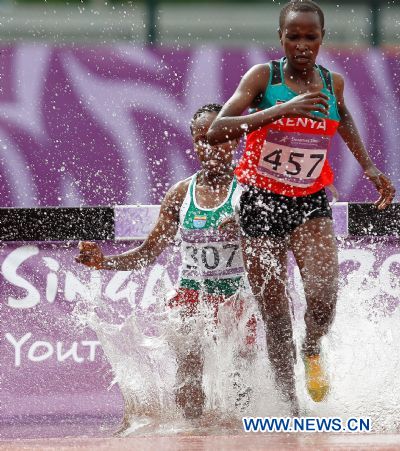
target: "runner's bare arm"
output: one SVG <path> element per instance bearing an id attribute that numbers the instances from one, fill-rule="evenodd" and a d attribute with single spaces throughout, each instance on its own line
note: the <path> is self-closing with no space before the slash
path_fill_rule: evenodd
<path id="1" fill-rule="evenodd" d="M 363 169 L 365 174 L 375 186 L 381 197 L 374 203 L 379 209 L 384 209 L 393 201 L 395 194 L 395 189 L 390 179 L 377 168 L 371 159 L 363 143 L 351 114 L 347 108 L 344 99 L 344 81 L 342 76 L 336 73 L 332 73 L 335 92 L 338 104 L 338 108 L 341 119 L 340 125 L 338 130 L 340 135 Z"/>
<path id="2" fill-rule="evenodd" d="M 79 244 L 80 254 L 76 257 L 76 261 L 85 265 L 97 269 L 122 270 L 137 270 L 145 267 L 153 263 L 157 258 L 168 246 L 172 244 L 178 230 L 179 222 L 179 213 L 188 185 L 188 181 L 186 180 L 179 183 L 170 189 L 166 195 L 161 205 L 160 213 L 156 223 L 143 244 L 134 249 L 122 254 L 110 256 L 104 256 L 99 245 L 91 242 L 83 242 Z"/>
<path id="3" fill-rule="evenodd" d="M 239 138 L 246 133 L 256 130 L 283 117 L 306 117 L 318 121 L 323 120 L 314 116 L 313 111 L 319 111 L 327 115 L 328 99 L 326 95 L 320 92 L 313 92 L 299 95 L 285 103 L 273 106 L 267 109 L 243 116 L 240 115 L 248 108 L 257 105 L 261 99 L 264 93 L 268 83 L 270 74 L 270 69 L 268 64 L 261 64 L 253 67 L 245 74 L 235 92 L 225 105 L 211 126 L 207 134 L 208 141 L 212 146 L 230 140 Z"/>

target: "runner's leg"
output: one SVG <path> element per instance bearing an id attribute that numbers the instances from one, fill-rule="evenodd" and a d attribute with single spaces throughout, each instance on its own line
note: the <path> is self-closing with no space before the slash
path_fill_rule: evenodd
<path id="1" fill-rule="evenodd" d="M 202 385 L 203 365 L 203 356 L 200 348 L 196 349 L 191 348 L 187 353 L 182 353 L 182 350 L 179 351 L 178 359 L 176 399 L 177 405 L 182 409 L 185 417 L 191 419 L 200 417 L 203 411 L 205 396 Z M 185 346 L 183 342 L 181 346 Z"/>
<path id="2" fill-rule="evenodd" d="M 262 237 L 242 237 L 242 243 L 243 255 L 248 278 L 253 292 L 259 304 L 261 313 L 266 325 L 268 355 L 278 383 L 283 392 L 289 399 L 292 405 L 293 413 L 298 413 L 298 404 L 295 390 L 294 367 L 294 351 L 292 327 L 289 300 L 287 293 L 287 243 L 285 239 Z"/>
<path id="3" fill-rule="evenodd" d="M 303 346 L 303 352 L 307 355 L 319 355 L 321 339 L 327 332 L 334 318 L 337 299 L 338 285 L 338 254 L 336 240 L 334 233 L 332 220 L 328 218 L 316 218 L 308 221 L 295 229 L 291 236 L 291 247 L 301 273 L 307 304 L 305 316 L 306 334 Z"/>

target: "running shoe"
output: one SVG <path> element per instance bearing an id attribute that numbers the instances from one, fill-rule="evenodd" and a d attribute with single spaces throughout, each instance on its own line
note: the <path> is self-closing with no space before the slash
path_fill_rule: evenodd
<path id="1" fill-rule="evenodd" d="M 310 356 L 304 355 L 303 357 L 305 368 L 305 372 L 306 384 L 308 392 L 310 396 L 314 402 L 320 402 L 326 399 L 329 390 L 329 383 L 328 378 L 322 363 L 320 355 L 316 355 Z"/>

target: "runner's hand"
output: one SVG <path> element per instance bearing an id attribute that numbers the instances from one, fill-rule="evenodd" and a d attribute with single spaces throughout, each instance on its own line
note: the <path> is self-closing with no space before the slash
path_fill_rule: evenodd
<path id="1" fill-rule="evenodd" d="M 299 95 L 284 103 L 280 104 L 280 107 L 283 112 L 282 117 L 304 117 L 312 119 L 319 122 L 323 122 L 323 118 L 315 116 L 314 112 L 319 112 L 326 116 L 328 115 L 329 106 L 328 101 L 329 100 L 328 96 L 319 91 L 313 92 Z"/>
<path id="2" fill-rule="evenodd" d="M 375 186 L 380 195 L 379 199 L 374 203 L 380 211 L 382 210 L 392 203 L 393 199 L 394 199 L 396 190 L 389 178 L 381 172 L 375 167 L 371 167 L 365 171 L 365 175 L 368 177 Z"/>
<path id="3" fill-rule="evenodd" d="M 79 242 L 78 247 L 79 251 L 79 255 L 75 258 L 76 262 L 81 263 L 89 267 L 97 269 L 102 269 L 105 258 L 103 253 L 99 245 L 93 242 Z"/>
<path id="4" fill-rule="evenodd" d="M 232 228 L 238 229 L 237 228 L 237 222 L 235 218 L 235 216 L 231 215 L 233 216 L 228 216 L 224 218 L 218 226 L 219 229 L 222 230 L 226 230 Z"/>
<path id="5" fill-rule="evenodd" d="M 238 225 L 237 221 L 234 216 L 227 216 L 218 226 L 218 230 L 223 231 L 228 236 L 233 235 L 231 236 L 237 238 L 238 229 Z"/>

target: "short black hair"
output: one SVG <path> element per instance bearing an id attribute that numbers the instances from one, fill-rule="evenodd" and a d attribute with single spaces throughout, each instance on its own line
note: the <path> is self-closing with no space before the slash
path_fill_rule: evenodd
<path id="1" fill-rule="evenodd" d="M 198 109 L 194 114 L 191 120 L 190 125 L 190 130 L 193 135 L 193 125 L 194 121 L 204 113 L 213 112 L 219 113 L 222 109 L 222 105 L 214 103 L 210 103 L 203 106 Z"/>
<path id="2" fill-rule="evenodd" d="M 318 14 L 320 21 L 322 30 L 324 29 L 325 23 L 324 13 L 317 3 L 312 0 L 292 0 L 284 6 L 281 10 L 279 18 L 279 27 L 282 32 L 283 30 L 284 23 L 288 13 L 293 11 L 296 12 L 314 12 Z"/>

